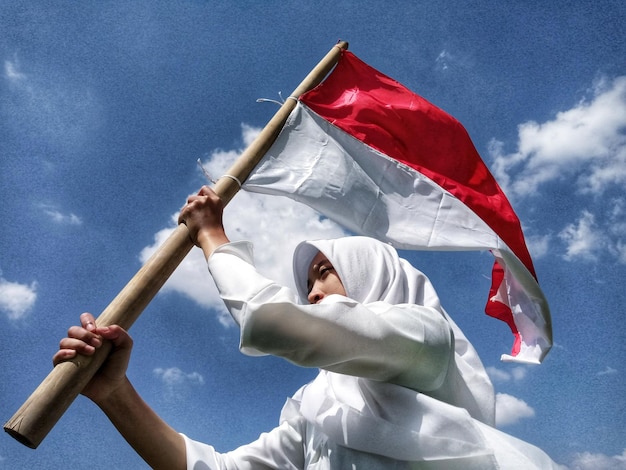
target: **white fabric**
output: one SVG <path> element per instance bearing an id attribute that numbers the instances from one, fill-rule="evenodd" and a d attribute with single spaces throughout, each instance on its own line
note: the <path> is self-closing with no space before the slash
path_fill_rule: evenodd
<path id="1" fill-rule="evenodd" d="M 495 402 L 493 388 L 485 370 L 475 350 L 457 325 L 443 309 L 435 290 L 427 277 L 408 262 L 398 256 L 394 248 L 371 238 L 358 236 L 341 238 L 336 240 L 322 240 L 301 243 L 296 249 L 294 256 L 294 274 L 298 291 L 301 298 L 306 298 L 308 268 L 315 254 L 320 251 L 330 260 L 343 284 L 348 297 L 363 304 L 381 301 L 389 305 L 403 305 L 424 306 L 439 312 L 446 320 L 453 334 L 455 357 L 453 367 L 448 368 L 445 383 L 437 390 L 429 393 L 445 402 L 467 409 L 473 417 L 491 425 L 495 424 Z"/>
<path id="2" fill-rule="evenodd" d="M 500 300 L 511 307 L 514 321 L 521 338 L 521 349 L 517 355 L 502 355 L 502 360 L 538 364 L 550 350 L 552 343 L 550 311 L 545 297 L 533 276 L 492 228 L 462 202 L 428 177 L 376 150 L 333 125 L 300 102 L 289 117 L 278 138 L 244 183 L 243 188 L 248 191 L 287 196 L 311 207 L 355 233 L 369 236 L 392 243 L 397 249 L 446 250 L 491 250 L 506 271 Z"/>
<path id="3" fill-rule="evenodd" d="M 278 138 L 243 184 L 243 188 L 248 191 L 287 196 L 311 206 L 356 233 L 368 235 L 380 240 L 392 240 L 398 249 L 408 249 L 459 250 L 497 248 L 507 247 L 487 224 L 459 200 L 426 176 L 372 148 L 328 122 L 300 102 L 290 115 Z"/>
<path id="4" fill-rule="evenodd" d="M 438 299 L 427 278 L 398 257 L 394 249 L 371 239 L 354 237 L 333 242 L 315 242 L 335 266 L 348 295 L 366 299 L 367 303 L 337 295 L 329 296 L 319 305 L 300 305 L 295 293 L 264 278 L 253 268 L 251 246 L 245 243 L 233 243 L 219 248 L 209 260 L 209 267 L 223 299 L 241 330 L 241 350 L 248 354 L 275 354 L 303 366 L 323 368 L 315 380 L 298 391 L 286 404 L 281 415 L 280 426 L 260 436 L 259 440 L 226 454 L 219 454 L 211 447 L 186 438 L 188 469 L 263 469 L 267 468 L 356 469 L 421 468 L 427 469 L 552 468 L 544 464 L 551 461 L 538 449 L 523 443 L 544 461 L 540 466 L 532 463 L 516 451 L 516 440 L 482 423 L 493 423 L 493 391 L 475 351 L 441 308 Z M 302 280 L 301 272 L 317 250 L 305 244 L 298 249 L 294 258 L 296 278 Z M 509 451 L 497 450 L 501 440 Z"/>

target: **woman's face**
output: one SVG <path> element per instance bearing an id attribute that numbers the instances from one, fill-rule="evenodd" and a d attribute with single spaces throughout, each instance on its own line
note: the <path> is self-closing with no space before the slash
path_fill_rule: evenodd
<path id="1" fill-rule="evenodd" d="M 317 304 L 328 295 L 335 294 L 346 296 L 344 287 L 333 266 L 323 253 L 319 252 L 313 259 L 309 268 L 307 285 L 308 291 L 307 300 L 312 304 Z"/>

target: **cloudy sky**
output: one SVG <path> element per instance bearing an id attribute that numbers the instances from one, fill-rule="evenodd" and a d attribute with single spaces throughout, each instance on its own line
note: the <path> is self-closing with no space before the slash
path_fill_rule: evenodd
<path id="1" fill-rule="evenodd" d="M 199 158 L 215 177 L 231 164 L 277 109 L 273 103 L 257 103 L 256 99 L 286 97 L 338 39 L 348 40 L 353 53 L 461 120 L 521 218 L 540 281 L 552 309 L 555 346 L 542 365 L 533 367 L 500 363 L 500 355 L 509 351 L 512 341 L 506 326 L 483 315 L 492 260 L 490 253 L 402 253 L 430 276 L 445 306 L 477 348 L 498 392 L 498 427 L 543 448 L 557 461 L 572 470 L 626 468 L 626 381 L 623 315 L 626 299 L 626 43 L 623 31 L 626 7 L 622 1 L 581 1 L 573 2 L 442 2 L 400 1 L 383 7 L 374 1 L 295 2 L 123 1 L 114 2 L 14 1 L 0 4 L 0 362 L 0 417 L 6 422 L 49 372 L 58 341 L 83 311 L 101 312 L 174 228 L 176 215 L 187 197 L 206 182 L 195 161 Z M 221 306 L 198 249 L 193 251 L 131 329 L 135 345 L 129 376 L 145 399 L 175 428 L 224 452 L 251 440 L 276 425 L 283 400 L 316 374 L 273 358 L 249 358 L 238 352 L 238 333 Z M 0 441 L 0 468 L 146 468 L 94 405 L 80 396 L 36 451 L 26 448 L 6 435 Z M 305 207 L 277 198 L 239 193 L 226 210 L 226 226 L 232 239 L 252 239 L 259 268 L 270 277 L 290 285 L 290 251 L 301 239 L 340 236 L 344 231 Z"/>

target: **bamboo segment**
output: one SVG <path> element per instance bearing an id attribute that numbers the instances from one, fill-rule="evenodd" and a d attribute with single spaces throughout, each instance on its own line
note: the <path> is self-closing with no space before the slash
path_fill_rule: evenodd
<path id="1" fill-rule="evenodd" d="M 4 426 L 5 431 L 21 443 L 35 450 L 103 363 L 110 352 L 111 344 L 106 342 L 90 357 L 79 355 L 75 359 L 57 365 Z M 193 246 L 186 225 L 179 225 L 168 238 L 97 318 L 96 322 L 100 327 L 116 324 L 129 329 Z M 227 173 L 243 183 L 275 140 L 296 103 L 295 99 L 287 99 L 259 135 L 241 155 Z M 321 82 L 338 61 L 342 50 L 349 46 L 345 41 L 334 46 L 293 92 L 291 96 L 298 97 Z M 214 189 L 226 205 L 240 188 L 237 182 L 226 176 L 218 181 Z"/>

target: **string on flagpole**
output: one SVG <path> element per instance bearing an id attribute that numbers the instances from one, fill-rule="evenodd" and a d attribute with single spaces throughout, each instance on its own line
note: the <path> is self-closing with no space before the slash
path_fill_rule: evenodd
<path id="1" fill-rule="evenodd" d="M 221 178 L 228 178 L 234 181 L 238 184 L 239 188 L 240 190 L 242 186 L 242 185 L 241 181 L 236 177 L 232 175 L 228 174 L 225 174 L 220 177 Z"/>
<path id="2" fill-rule="evenodd" d="M 213 184 L 217 184 L 217 180 L 213 179 L 209 172 L 206 169 L 203 165 L 200 158 L 198 158 L 197 163 L 205 177 Z M 236 182 L 240 190 L 242 187 L 242 182 L 236 177 L 232 175 L 228 174 L 224 174 L 219 178 L 228 178 Z"/>
<path id="3" fill-rule="evenodd" d="M 197 161 L 197 163 L 201 170 L 203 174 L 208 180 L 210 182 L 214 184 L 215 184 L 218 182 L 212 178 L 212 177 L 203 165 L 200 158 L 198 158 Z"/>
<path id="4" fill-rule="evenodd" d="M 259 98 L 255 101 L 258 103 L 265 102 L 269 102 L 279 105 L 277 106 L 282 106 L 285 102 L 286 101 L 282 96 L 282 92 L 280 90 L 278 93 L 280 100 L 269 99 L 267 98 Z M 298 100 L 299 99 L 295 96 L 291 95 L 286 98 L 287 100 L 291 99 L 297 102 Z"/>

